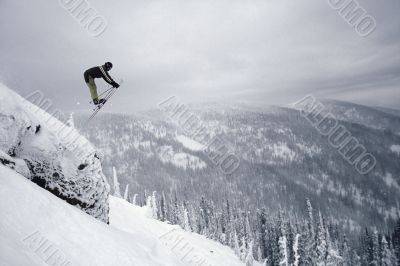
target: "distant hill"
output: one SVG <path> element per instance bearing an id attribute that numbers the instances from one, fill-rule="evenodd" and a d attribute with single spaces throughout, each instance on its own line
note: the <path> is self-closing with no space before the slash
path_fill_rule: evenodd
<path id="1" fill-rule="evenodd" d="M 334 100 L 322 100 L 322 103 L 328 108 L 330 112 L 334 114 L 336 118 L 342 120 L 367 126 L 371 128 L 391 130 L 393 132 L 400 135 L 400 111 L 392 109 L 372 107 L 365 106 L 351 103 Z"/>
<path id="2" fill-rule="evenodd" d="M 334 115 L 368 151 L 375 156 L 377 162 L 373 171 L 366 175 L 359 174 L 329 143 L 326 136 L 319 134 L 311 124 L 295 109 L 283 107 L 272 107 L 261 109 L 242 106 L 220 106 L 211 104 L 190 107 L 189 111 L 197 116 L 201 121 L 206 135 L 220 138 L 224 144 L 240 159 L 240 166 L 233 174 L 227 175 L 222 172 L 219 166 L 214 165 L 201 148 L 202 140 L 188 137 L 180 127 L 159 110 L 154 110 L 136 115 L 100 114 L 90 126 L 82 129 L 82 133 L 103 152 L 103 168 L 106 176 L 111 177 L 112 166 L 116 167 L 122 186 L 129 184 L 132 194 L 155 190 L 170 193 L 177 193 L 188 200 L 197 200 L 203 195 L 221 205 L 227 198 L 243 208 L 252 209 L 264 206 L 272 212 L 276 212 L 280 208 L 302 215 L 300 211 L 304 206 L 305 198 L 310 198 L 314 205 L 330 218 L 350 230 L 359 229 L 363 226 L 376 226 L 384 231 L 399 215 L 400 187 L 400 152 L 396 149 L 400 142 L 400 118 L 371 107 L 324 99 L 324 104 Z M 87 115 L 79 114 L 75 116 L 77 128 L 85 122 Z"/>
<path id="3" fill-rule="evenodd" d="M 400 117 L 400 110 L 396 109 L 389 108 L 379 107 L 373 107 L 376 109 L 386 113 L 389 114 L 393 115 L 398 116 Z"/>

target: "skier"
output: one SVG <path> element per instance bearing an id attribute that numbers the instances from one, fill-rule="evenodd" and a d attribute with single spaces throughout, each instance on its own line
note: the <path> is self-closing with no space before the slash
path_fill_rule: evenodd
<path id="1" fill-rule="evenodd" d="M 112 67 L 113 66 L 111 62 L 107 62 L 103 65 L 94 67 L 87 69 L 84 73 L 84 78 L 86 83 L 89 88 L 94 105 L 103 104 L 107 101 L 104 99 L 98 99 L 97 89 L 96 85 L 94 81 L 95 78 L 102 78 L 108 83 L 117 89 L 120 85 L 114 81 L 108 73 L 108 71 L 110 71 Z"/>

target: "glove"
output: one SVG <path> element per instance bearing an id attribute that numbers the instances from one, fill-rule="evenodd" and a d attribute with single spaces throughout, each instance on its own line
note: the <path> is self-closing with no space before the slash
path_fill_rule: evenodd
<path id="1" fill-rule="evenodd" d="M 114 82 L 111 84 L 111 85 L 116 88 L 119 88 L 120 85 L 118 83 Z"/>

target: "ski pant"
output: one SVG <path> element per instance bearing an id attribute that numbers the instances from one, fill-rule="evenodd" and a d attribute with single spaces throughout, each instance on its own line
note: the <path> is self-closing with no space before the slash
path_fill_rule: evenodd
<path id="1" fill-rule="evenodd" d="M 96 85 L 93 78 L 89 76 L 88 81 L 87 83 L 86 81 L 86 83 L 89 88 L 92 99 L 96 99 L 98 98 L 97 89 Z"/>

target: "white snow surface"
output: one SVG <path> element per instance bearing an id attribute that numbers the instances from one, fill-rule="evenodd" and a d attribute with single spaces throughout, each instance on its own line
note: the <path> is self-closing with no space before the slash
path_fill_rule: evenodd
<path id="1" fill-rule="evenodd" d="M 205 147 L 204 145 L 194 140 L 183 135 L 180 135 L 176 136 L 177 141 L 178 141 L 185 147 L 193 151 L 200 151 L 204 149 Z"/>
<path id="2" fill-rule="evenodd" d="M 55 194 L 91 215 L 105 222 L 108 222 L 109 201 L 108 203 L 109 186 L 102 171 L 101 164 L 92 145 L 72 127 L 67 126 L 52 115 L 28 101 L 0 83 L 0 165 L 5 165 L 29 179 L 51 191 Z M 61 112 L 50 105 L 43 94 L 36 90 L 28 99 L 38 105 L 42 105 L 51 112 L 62 118 Z"/>
<path id="3" fill-rule="evenodd" d="M 162 162 L 166 163 L 170 163 L 178 167 L 185 169 L 189 168 L 194 169 L 202 169 L 206 167 L 207 166 L 205 162 L 198 157 L 193 155 L 182 152 L 175 153 L 173 149 L 173 147 L 168 145 L 169 146 L 162 146 L 158 148 L 157 147 L 159 157 Z"/>
<path id="4" fill-rule="evenodd" d="M 272 153 L 274 157 L 284 159 L 288 161 L 292 161 L 295 159 L 296 153 L 287 146 L 287 143 L 279 142 L 278 143 L 274 143 L 272 147 L 273 152 Z"/>
<path id="5" fill-rule="evenodd" d="M 27 265 L 35 266 L 56 265 L 89 265 L 102 266 L 121 265 L 128 266 L 132 265 L 143 266 L 162 265 L 169 266 L 196 265 L 195 261 L 204 260 L 203 266 L 213 265 L 218 266 L 225 265 L 233 266 L 244 265 L 234 254 L 231 249 L 197 234 L 186 232 L 177 227 L 146 217 L 146 208 L 137 207 L 119 198 L 110 197 L 110 225 L 105 224 L 44 190 L 13 170 L 0 164 L 0 211 L 2 215 L 0 222 L 0 265 L 14 266 Z"/>

